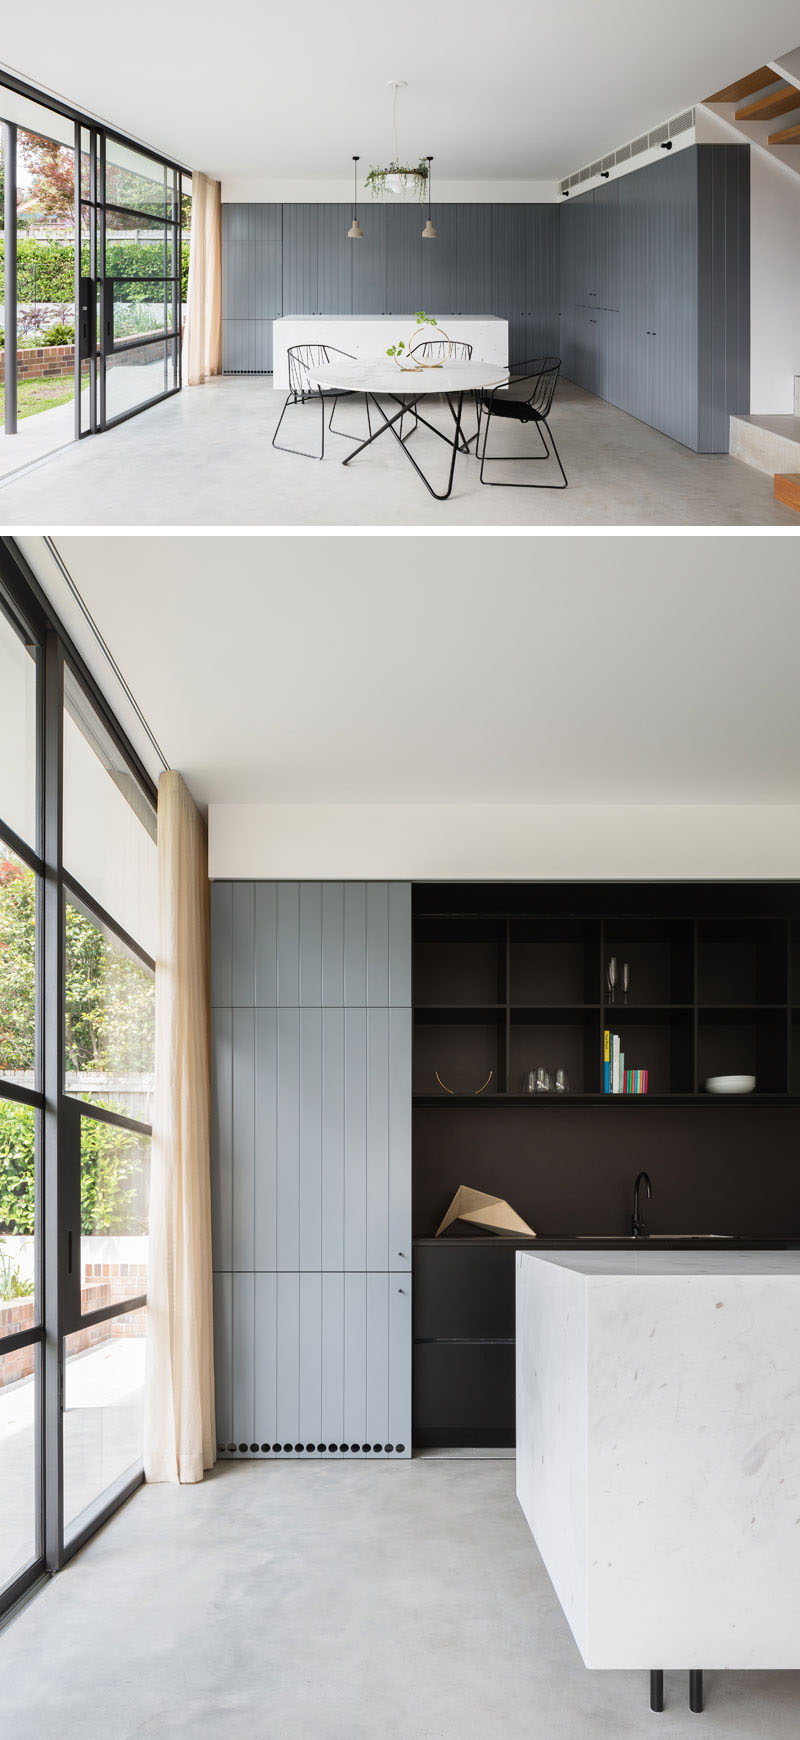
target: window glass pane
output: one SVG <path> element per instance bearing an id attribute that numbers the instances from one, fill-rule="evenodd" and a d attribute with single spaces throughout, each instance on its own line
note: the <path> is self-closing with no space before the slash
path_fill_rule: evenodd
<path id="1" fill-rule="evenodd" d="M 37 1557 L 36 1526 L 37 1508 L 35 1444 L 36 1440 L 35 1393 L 38 1349 L 34 1346 L 0 1356 L 0 1588 L 5 1587 Z"/>
<path id="2" fill-rule="evenodd" d="M 0 741 L 4 745 L 0 761 L 0 818 L 35 850 L 37 844 L 36 835 L 36 669 L 35 660 L 4 615 L 0 611 Z"/>
<path id="3" fill-rule="evenodd" d="M 65 1405 L 63 1417 L 64 1453 L 64 1512 L 66 1528 L 79 1526 L 82 1514 L 100 1499 L 107 1488 L 129 1469 L 141 1464 L 142 1452 L 146 1312 L 146 1308 L 65 1337 Z"/>
<path id="4" fill-rule="evenodd" d="M 143 405 L 152 399 L 170 390 L 175 383 L 170 358 L 173 341 L 162 338 L 127 352 L 123 350 L 109 358 L 106 373 L 106 412 L 109 419 L 122 415 Z"/>
<path id="5" fill-rule="evenodd" d="M 115 284 L 113 319 L 115 343 L 159 333 L 171 332 L 174 328 L 173 311 L 173 288 L 170 281 L 163 279 L 159 281 L 134 280 Z"/>
<path id="6" fill-rule="evenodd" d="M 35 1158 L 37 1113 L 34 1109 L 0 1097 L 0 1338 L 36 1322 L 34 1289 L 35 1277 L 34 1244 L 35 1222 Z"/>
<path id="7" fill-rule="evenodd" d="M 69 893 L 65 899 L 65 1091 L 146 1123 L 151 1123 L 154 1064 L 154 975 L 110 931 L 106 931 Z"/>
<path id="8" fill-rule="evenodd" d="M 63 865 L 117 922 L 152 956 L 156 946 L 157 869 L 155 812 L 101 724 L 69 668 L 65 674 Z"/>
<path id="9" fill-rule="evenodd" d="M 0 1078 L 9 1079 L 29 1088 L 35 1088 L 36 1026 L 35 941 L 36 919 L 36 876 L 0 839 Z"/>
<path id="10" fill-rule="evenodd" d="M 150 1138 L 89 1117 L 81 1118 L 81 1315 L 146 1292 L 149 1210 Z"/>
<path id="11" fill-rule="evenodd" d="M 176 178 L 173 172 L 161 163 L 109 137 L 106 144 L 106 182 L 105 197 L 110 204 L 161 217 L 172 217 Z"/>

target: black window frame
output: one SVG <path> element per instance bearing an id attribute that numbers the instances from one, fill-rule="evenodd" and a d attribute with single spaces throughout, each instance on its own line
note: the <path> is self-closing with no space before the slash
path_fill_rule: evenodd
<path id="1" fill-rule="evenodd" d="M 158 790 L 13 539 L 0 536 L 0 612 L 33 653 L 36 665 L 36 843 L 32 847 L 0 818 L 0 838 L 36 876 L 36 1059 L 34 1088 L 0 1079 L 0 1098 L 32 1107 L 36 1113 L 35 1181 L 37 1314 L 33 1325 L 0 1339 L 0 1355 L 28 1346 L 37 1348 L 35 1439 L 37 1505 L 36 1556 L 0 1593 L 0 1623 L 42 1579 L 57 1572 L 144 1480 L 140 1464 L 123 1474 L 65 1529 L 63 1430 L 65 1338 L 77 1330 L 146 1307 L 147 1293 L 80 1315 L 80 1285 L 75 1320 L 75 1276 L 69 1273 L 68 1250 L 76 1235 L 80 1241 L 80 1128 L 83 1115 L 152 1137 L 152 1125 L 111 1112 L 65 1093 L 64 1068 L 65 901 L 69 894 L 154 973 L 154 960 L 66 869 L 62 859 L 64 678 L 67 667 L 78 682 L 154 815 Z M 74 1226 L 76 1154 L 78 1221 Z"/>
<path id="2" fill-rule="evenodd" d="M 5 434 L 18 433 L 17 387 L 18 361 L 17 318 L 16 180 L 18 125 L 3 118 L 3 91 L 9 91 L 71 121 L 73 127 L 74 199 L 74 276 L 75 344 L 74 440 L 104 432 L 181 392 L 183 385 L 181 312 L 183 199 L 186 180 L 191 181 L 190 168 L 124 132 L 99 122 L 74 106 L 4 69 L 0 71 L 0 120 L 5 150 L 5 261 L 6 311 L 13 317 L 5 321 Z M 144 223 L 164 224 L 173 242 L 173 271 L 157 281 L 168 284 L 172 328 L 149 335 L 115 342 L 113 330 L 113 279 L 106 278 L 106 218 L 109 211 L 135 217 L 135 210 L 106 201 L 106 150 L 109 140 L 134 151 L 174 177 L 170 214 L 139 213 Z M 172 366 L 176 383 L 135 406 L 109 417 L 106 413 L 106 359 L 149 344 L 163 345 L 165 382 Z M 97 285 L 100 304 L 99 319 L 94 305 L 88 313 L 86 337 L 81 337 L 81 317 L 87 281 Z M 83 244 L 82 217 L 84 210 L 90 213 L 90 274 L 87 280 L 81 274 Z M 88 422 L 84 428 L 81 416 L 82 362 L 89 360 L 90 404 Z M 83 134 L 88 135 L 91 169 L 89 194 L 82 192 Z"/>

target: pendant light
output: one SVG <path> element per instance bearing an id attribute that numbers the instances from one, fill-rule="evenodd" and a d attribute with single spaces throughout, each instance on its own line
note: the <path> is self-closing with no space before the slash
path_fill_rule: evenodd
<path id="1" fill-rule="evenodd" d="M 348 239 L 363 239 L 364 233 L 359 224 L 357 214 L 357 166 L 360 159 L 359 156 L 354 154 L 353 158 L 354 168 L 354 187 L 353 220 L 347 233 Z"/>
<path id="2" fill-rule="evenodd" d="M 431 211 L 431 172 L 432 156 L 428 155 L 426 159 L 428 166 L 428 216 L 422 234 L 422 239 L 438 239 L 438 233 L 432 222 Z"/>

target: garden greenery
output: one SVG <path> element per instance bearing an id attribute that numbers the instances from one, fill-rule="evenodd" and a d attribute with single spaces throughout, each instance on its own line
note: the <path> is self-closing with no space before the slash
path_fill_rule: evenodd
<path id="1" fill-rule="evenodd" d="M 154 992 L 153 977 L 69 900 L 66 904 L 65 1045 L 67 1072 L 123 1075 L 130 1072 L 146 1075 L 152 1068 Z M 6 1071 L 32 1069 L 35 1055 L 35 877 L 18 859 L 0 859 L 0 1067 Z M 133 1233 L 144 1229 L 146 1208 L 142 1204 L 142 1136 L 84 1117 L 81 1141 L 81 1212 L 83 1233 Z M 34 1169 L 35 1113 L 24 1104 L 0 1098 L 0 1233 L 31 1235 L 34 1230 L 35 1192 Z M 93 1091 L 90 1103 L 113 1110 L 128 1109 Z"/>

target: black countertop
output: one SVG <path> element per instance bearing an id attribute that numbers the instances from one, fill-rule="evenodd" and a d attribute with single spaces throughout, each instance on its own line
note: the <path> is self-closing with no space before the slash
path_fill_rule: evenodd
<path id="1" fill-rule="evenodd" d="M 495 1247 L 505 1245 L 515 1248 L 548 1249 L 627 1249 L 634 1245 L 659 1249 L 699 1248 L 704 1249 L 800 1249 L 800 1235 L 762 1236 L 733 1235 L 724 1237 L 665 1235 L 646 1236 L 637 1240 L 625 1235 L 540 1235 L 534 1238 L 516 1235 L 467 1234 L 440 1237 L 414 1237 L 414 1246 L 480 1246 Z"/>

